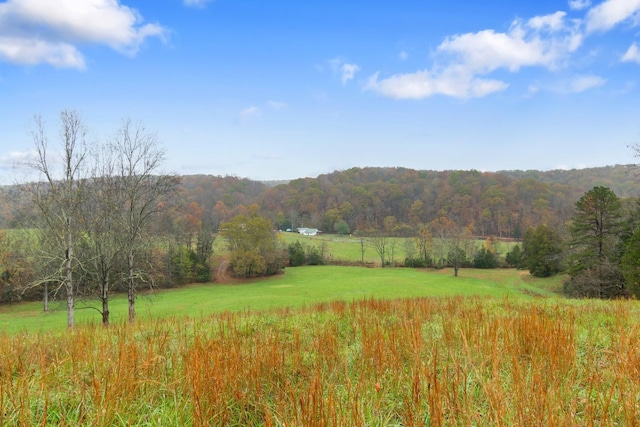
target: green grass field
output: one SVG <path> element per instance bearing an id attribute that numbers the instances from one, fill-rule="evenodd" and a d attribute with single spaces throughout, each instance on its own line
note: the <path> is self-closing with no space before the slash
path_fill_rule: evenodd
<path id="1" fill-rule="evenodd" d="M 318 266 L 287 268 L 282 275 L 230 285 L 208 284 L 187 286 L 182 288 L 143 293 L 137 300 L 137 311 L 139 319 L 191 316 L 192 317 L 225 311 L 256 311 L 287 307 L 295 308 L 333 300 L 356 300 L 372 298 L 389 299 L 427 296 L 482 295 L 499 297 L 508 295 L 518 298 L 530 298 L 540 296 L 554 296 L 560 284 L 560 278 L 538 279 L 529 276 L 526 272 L 509 269 L 501 270 L 486 270 L 464 269 L 456 279 L 449 269 L 436 271 L 399 268 L 373 268 L 357 267 Z M 50 303 L 50 313 L 43 313 L 41 303 L 33 302 L 0 307 L 0 331 L 9 332 L 59 330 L 66 326 L 66 307 L 63 302 Z M 76 305 L 76 321 L 77 325 L 96 324 L 100 321 L 100 313 L 89 307 L 99 307 L 98 301 L 79 301 Z M 125 296 L 117 295 L 111 300 L 110 309 L 114 324 L 126 320 L 127 304 Z"/>
<path id="2" fill-rule="evenodd" d="M 305 246 L 313 245 L 317 248 L 324 244 L 327 252 L 327 257 L 330 261 L 337 260 L 355 263 L 360 263 L 362 260 L 362 251 L 360 238 L 351 236 L 342 236 L 330 234 L 324 234 L 316 236 L 306 236 L 295 233 L 285 232 L 280 232 L 278 235 L 287 245 L 298 241 Z M 392 245 L 395 244 L 393 248 L 393 257 L 395 262 L 403 262 L 406 256 L 405 243 L 408 240 L 412 241 L 412 238 L 402 238 L 394 237 L 389 239 L 386 258 L 391 262 L 392 254 Z M 380 259 L 375 249 L 368 244 L 365 237 L 364 254 L 364 260 L 366 264 L 380 263 Z M 504 257 L 515 243 L 511 242 L 496 242 L 497 251 L 500 257 Z M 484 241 L 482 240 L 476 240 L 476 245 L 479 249 Z"/>
<path id="3" fill-rule="evenodd" d="M 461 269 L 457 278 L 450 269 L 436 270 L 331 266 L 293 267 L 278 276 L 229 284 L 204 284 L 141 294 L 137 301 L 138 323 L 126 325 L 127 301 L 124 295 L 112 297 L 112 327 L 102 329 L 96 301 L 77 302 L 75 331 L 66 331 L 66 312 L 63 302 L 52 303 L 52 312 L 43 313 L 39 302 L 0 307 L 0 412 L 3 425 L 182 425 L 304 426 L 371 425 L 388 426 L 509 425 L 640 425 L 639 395 L 640 330 L 637 326 L 640 306 L 636 301 L 570 300 L 560 297 L 563 276 L 540 280 L 515 269 Z M 360 257 L 359 243 L 326 236 L 315 238 L 292 236 L 304 243 L 327 241 L 327 250 L 342 258 Z"/>

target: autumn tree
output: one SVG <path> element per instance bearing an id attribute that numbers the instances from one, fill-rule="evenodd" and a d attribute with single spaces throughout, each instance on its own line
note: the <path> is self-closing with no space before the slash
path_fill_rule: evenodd
<path id="1" fill-rule="evenodd" d="M 15 230 L 0 230 L 0 303 L 13 302 L 20 300 L 24 291 L 34 280 L 35 269 L 32 253 L 36 243 L 33 239 L 29 230 Z M 48 311 L 47 298 L 44 298 L 44 311 Z"/>
<path id="2" fill-rule="evenodd" d="M 417 227 L 416 234 L 414 238 L 415 244 L 416 249 L 417 247 L 418 256 L 421 265 L 424 267 L 428 266 L 430 257 L 431 250 L 433 242 L 433 237 L 431 232 L 428 226 L 424 224 L 418 224 Z"/>
<path id="3" fill-rule="evenodd" d="M 230 254 L 229 267 L 235 276 L 246 277 L 251 277 L 271 275 L 279 273 L 284 266 L 286 254 L 270 221 L 264 217 L 256 216 L 239 215 L 221 225 L 221 233 L 224 237 Z"/>

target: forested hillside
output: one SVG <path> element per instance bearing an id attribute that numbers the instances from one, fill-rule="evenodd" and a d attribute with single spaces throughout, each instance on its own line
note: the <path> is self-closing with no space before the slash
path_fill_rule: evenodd
<path id="1" fill-rule="evenodd" d="M 322 175 L 315 178 L 301 178 L 276 185 L 230 176 L 190 175 L 182 176 L 182 187 L 174 214 L 182 218 L 182 222 L 198 222 L 217 229 L 221 223 L 238 214 L 256 212 L 271 219 L 277 227 L 284 229 L 304 226 L 318 228 L 325 232 L 334 232 L 337 222 L 344 221 L 351 231 L 384 230 L 394 234 L 411 234 L 414 227 L 444 217 L 465 225 L 472 225 L 475 234 L 519 238 L 528 227 L 543 224 L 562 224 L 572 215 L 575 201 L 586 191 L 596 186 L 610 187 L 621 198 L 636 197 L 640 188 L 635 167 L 630 164 L 577 170 L 480 172 L 476 171 L 420 171 L 403 168 L 354 168 Z M 11 207 L 5 203 L 0 209 L 1 228 L 16 226 L 11 217 Z"/>
<path id="2" fill-rule="evenodd" d="M 558 183 L 565 184 L 576 189 L 580 193 L 585 192 L 597 186 L 602 186 L 607 187 L 614 191 L 619 197 L 637 197 L 640 192 L 638 169 L 636 165 L 617 165 L 595 168 L 565 170 L 537 171 L 533 170 L 523 171 L 512 170 L 498 172 L 515 179 L 521 179 L 532 178 L 538 181 L 549 184 Z"/>
<path id="3" fill-rule="evenodd" d="M 234 177 L 190 176 L 182 177 L 184 190 L 181 197 L 192 212 L 198 212 L 205 223 L 209 223 L 215 227 L 235 214 L 254 210 L 272 219 L 275 225 L 283 229 L 303 226 L 319 228 L 325 232 L 334 232 L 336 224 L 341 221 L 347 222 L 350 231 L 384 230 L 392 234 L 412 234 L 415 226 L 444 217 L 465 225 L 472 225 L 475 234 L 519 238 L 528 227 L 540 224 L 560 224 L 570 218 L 576 201 L 584 192 L 597 185 L 609 187 L 621 197 L 636 196 L 637 188 L 634 166 L 612 166 L 602 168 L 562 171 L 508 171 L 496 173 L 473 171 L 420 171 L 403 168 L 357 168 L 321 175 L 316 178 L 302 178 L 272 187 L 262 183 Z"/>

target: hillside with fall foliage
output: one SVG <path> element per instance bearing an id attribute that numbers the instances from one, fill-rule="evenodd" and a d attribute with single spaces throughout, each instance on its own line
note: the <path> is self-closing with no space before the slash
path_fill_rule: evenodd
<path id="1" fill-rule="evenodd" d="M 222 222 L 239 213 L 255 212 L 270 218 L 276 226 L 283 229 L 302 226 L 318 228 L 325 232 L 333 232 L 337 222 L 345 221 L 352 232 L 359 230 L 383 230 L 396 235 L 410 235 L 415 226 L 443 217 L 465 225 L 472 224 L 475 234 L 519 238 L 528 227 L 544 223 L 551 225 L 564 223 L 571 217 L 576 200 L 585 192 L 597 185 L 609 187 L 620 197 L 628 198 L 637 196 L 638 181 L 634 165 L 618 165 L 606 167 L 575 170 L 482 172 L 478 171 L 422 171 L 403 168 L 354 168 L 322 175 L 315 178 L 301 178 L 273 186 L 243 178 L 227 176 L 191 175 L 182 177 L 183 187 L 180 198 L 183 213 L 215 228 Z"/>

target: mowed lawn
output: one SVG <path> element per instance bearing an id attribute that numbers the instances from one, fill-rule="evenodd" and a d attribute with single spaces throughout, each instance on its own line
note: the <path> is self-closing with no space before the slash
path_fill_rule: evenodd
<path id="1" fill-rule="evenodd" d="M 324 266 L 287 268 L 282 275 L 227 285 L 214 284 L 192 285 L 181 288 L 143 293 L 138 297 L 136 307 L 139 320 L 171 317 L 198 316 L 224 311 L 261 311 L 275 308 L 298 307 L 336 300 L 352 301 L 373 298 L 379 299 L 406 298 L 429 296 L 479 295 L 503 297 L 529 298 L 555 295 L 561 283 L 561 278 L 541 279 L 532 278 L 527 272 L 510 269 L 490 270 L 462 269 L 459 277 L 454 277 L 451 269 L 437 271 L 399 268 L 379 268 Z M 0 332 L 43 331 L 64 329 L 66 322 L 66 307 L 63 301 L 50 303 L 50 313 L 43 313 L 41 302 L 19 304 L 0 307 Z M 98 301 L 78 301 L 76 305 L 76 325 L 100 323 L 100 314 L 93 308 L 100 306 Z M 113 322 L 118 323 L 125 321 L 127 312 L 126 297 L 122 295 L 113 296 L 110 306 Z"/>

